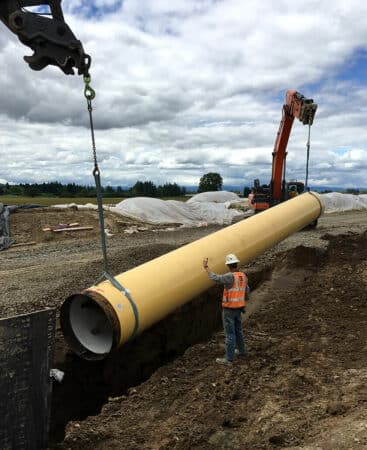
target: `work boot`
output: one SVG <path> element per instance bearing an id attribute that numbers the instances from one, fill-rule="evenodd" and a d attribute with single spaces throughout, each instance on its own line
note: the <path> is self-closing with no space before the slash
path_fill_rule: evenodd
<path id="1" fill-rule="evenodd" d="M 232 361 L 230 361 L 225 358 L 216 358 L 216 363 L 221 364 L 227 365 L 231 365 L 232 363 Z"/>

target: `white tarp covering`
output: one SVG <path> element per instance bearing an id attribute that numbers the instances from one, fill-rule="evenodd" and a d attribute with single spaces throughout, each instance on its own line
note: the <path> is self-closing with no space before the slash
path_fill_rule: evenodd
<path id="1" fill-rule="evenodd" d="M 83 205 L 74 203 L 71 203 L 67 204 L 60 204 L 52 205 L 52 207 L 60 209 L 65 209 L 67 208 L 79 210 L 97 210 L 98 208 L 99 207 L 95 204 L 90 203 L 84 204 Z"/>
<path id="2" fill-rule="evenodd" d="M 325 213 L 329 213 L 341 211 L 358 210 L 367 209 L 367 194 L 356 195 L 350 194 L 346 194 L 335 192 L 324 194 L 320 194 L 325 207 Z"/>
<path id="3" fill-rule="evenodd" d="M 170 200 L 166 201 L 154 198 L 140 197 L 126 199 L 113 207 L 104 207 L 108 210 L 117 214 L 154 225 L 170 224 L 181 225 L 188 227 L 199 226 L 203 226 L 212 224 L 227 225 L 248 216 L 252 214 L 252 211 L 246 211 L 246 203 L 241 200 L 239 196 L 233 193 L 225 191 L 219 191 L 217 192 L 207 192 L 193 196 L 189 201 L 185 202 Z M 320 194 L 325 206 L 325 213 L 363 209 L 367 209 L 367 194 L 358 195 L 344 194 L 336 192 L 325 194 Z M 97 204 L 77 205 L 73 203 L 68 205 L 53 205 L 58 208 L 72 208 L 81 210 L 88 209 L 97 209 Z M 239 205 L 242 210 L 231 208 L 231 205 Z"/>
<path id="4" fill-rule="evenodd" d="M 232 192 L 226 191 L 212 191 L 208 192 L 205 192 L 197 194 L 191 197 L 187 202 L 188 203 L 199 202 L 203 203 L 212 202 L 217 203 L 236 202 L 240 202 L 241 198 L 236 194 Z"/>
<path id="5" fill-rule="evenodd" d="M 178 224 L 186 226 L 201 226 L 211 224 L 218 224 L 222 225 L 232 223 L 234 218 L 240 219 L 245 216 L 243 213 L 234 209 L 230 209 L 223 203 L 205 202 L 207 203 L 197 202 L 185 202 L 170 200 L 165 201 L 160 199 L 141 197 L 125 199 L 114 207 L 110 207 L 109 210 L 127 217 L 140 220 L 152 224 Z"/>

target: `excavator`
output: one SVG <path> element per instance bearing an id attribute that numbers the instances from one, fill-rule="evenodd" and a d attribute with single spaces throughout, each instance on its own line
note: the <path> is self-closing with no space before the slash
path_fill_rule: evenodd
<path id="1" fill-rule="evenodd" d="M 33 55 L 23 57 L 32 70 L 41 70 L 50 64 L 58 67 L 66 74 L 74 74 L 74 68 L 78 70 L 79 75 L 88 76 L 91 60 L 90 56 L 84 52 L 82 44 L 75 36 L 65 21 L 60 0 L 0 0 L 0 19 L 12 32 L 16 34 L 21 42 L 33 50 Z"/>
<path id="2" fill-rule="evenodd" d="M 295 118 L 299 119 L 304 125 L 308 125 L 310 130 L 318 106 L 312 100 L 307 98 L 295 90 L 288 90 L 286 94 L 286 100 L 282 110 L 282 116 L 274 145 L 272 165 L 272 177 L 269 185 L 260 185 L 259 179 L 254 179 L 254 185 L 251 192 L 248 197 L 249 204 L 256 214 L 261 212 L 277 204 L 304 192 L 305 187 L 304 183 L 297 181 L 286 182 L 285 177 L 286 166 L 287 146 L 293 123 Z M 309 141 L 308 143 L 308 152 L 309 150 Z"/>

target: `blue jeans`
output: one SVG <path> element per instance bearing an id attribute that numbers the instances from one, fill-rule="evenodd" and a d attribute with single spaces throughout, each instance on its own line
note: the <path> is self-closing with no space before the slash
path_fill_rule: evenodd
<path id="1" fill-rule="evenodd" d="M 242 326 L 242 322 L 241 309 L 222 308 L 222 312 L 223 326 L 225 334 L 226 350 L 226 359 L 230 361 L 234 360 L 236 345 L 240 354 L 244 354 L 245 352 L 244 338 Z"/>

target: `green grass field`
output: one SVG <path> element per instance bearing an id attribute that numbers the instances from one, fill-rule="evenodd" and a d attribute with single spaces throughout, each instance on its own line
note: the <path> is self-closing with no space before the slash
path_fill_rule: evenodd
<path id="1" fill-rule="evenodd" d="M 82 204 L 92 203 L 93 204 L 97 204 L 96 198 L 76 197 L 72 198 L 52 197 L 48 197 L 40 196 L 36 197 L 14 196 L 4 195 L 0 195 L 0 203 L 8 205 L 34 204 L 38 204 L 44 206 L 48 206 L 58 204 L 67 204 L 71 203 Z M 114 205 L 125 199 L 124 197 L 120 197 L 116 198 L 107 197 L 103 199 L 103 204 L 110 204 Z M 167 197 L 162 200 L 171 200 L 186 201 L 188 197 Z"/>

